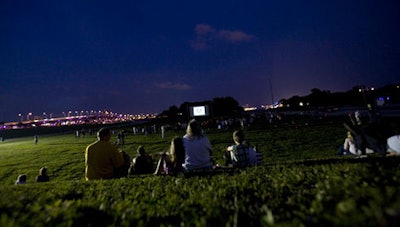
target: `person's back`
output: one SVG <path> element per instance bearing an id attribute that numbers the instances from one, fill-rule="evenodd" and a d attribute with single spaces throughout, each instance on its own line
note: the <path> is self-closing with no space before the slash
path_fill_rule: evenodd
<path id="1" fill-rule="evenodd" d="M 182 164 L 184 163 L 185 157 L 185 153 L 183 145 L 183 139 L 180 137 L 176 137 L 172 139 L 169 153 L 164 152 L 166 153 L 161 154 L 160 159 L 158 162 L 155 173 L 153 174 L 160 175 L 164 174 L 169 175 L 176 175 L 184 171 L 183 170 Z"/>
<path id="2" fill-rule="evenodd" d="M 179 173 L 183 171 L 183 166 L 182 166 L 185 160 L 185 151 L 183 141 L 183 139 L 179 137 L 176 137 L 172 140 L 171 145 L 171 150 L 170 148 L 172 159 L 171 157 L 172 167 L 172 173 L 175 174 Z"/>
<path id="3" fill-rule="evenodd" d="M 196 169 L 208 169 L 212 168 L 211 155 L 212 147 L 208 138 L 202 135 L 200 126 L 198 122 L 193 120 L 189 122 L 186 135 L 183 138 L 183 142 L 185 153 L 185 159 L 182 165 L 185 171 L 190 171 Z"/>
<path id="4" fill-rule="evenodd" d="M 228 147 L 227 149 L 230 154 L 231 161 L 234 167 L 245 167 L 253 165 L 255 161 L 255 151 L 251 148 L 249 146 L 245 141 L 243 132 L 241 130 L 237 130 L 235 131 L 234 131 L 232 136 L 235 143 L 234 145 Z"/>
<path id="5" fill-rule="evenodd" d="M 86 180 L 101 179 L 109 179 L 114 177 L 114 169 L 119 167 L 123 165 L 124 161 L 122 154 L 118 151 L 116 147 L 112 145 L 109 141 L 111 137 L 111 133 L 109 129 L 100 129 L 99 133 L 99 140 L 89 145 L 86 150 L 85 155 L 85 162 L 86 166 L 85 175 Z"/>
<path id="6" fill-rule="evenodd" d="M 183 165 L 184 169 L 188 170 L 200 168 L 206 168 L 211 166 L 210 157 L 210 153 L 211 145 L 207 137 L 194 137 L 196 138 L 183 137 L 184 146 L 186 154 L 185 157 L 185 161 Z"/>
<path id="7" fill-rule="evenodd" d="M 153 158 L 149 155 L 148 155 L 143 146 L 139 146 L 137 150 L 138 156 L 136 157 L 132 160 L 132 164 L 129 171 L 130 174 L 144 174 L 153 173 L 154 169 Z"/>
<path id="8" fill-rule="evenodd" d="M 36 180 L 34 181 L 39 182 L 45 182 L 49 181 L 49 176 L 47 174 L 47 168 L 43 167 L 42 167 L 39 172 L 39 175 L 36 176 Z"/>
<path id="9" fill-rule="evenodd" d="M 151 173 L 154 171 L 153 167 L 153 161 L 149 157 L 140 155 L 140 156 L 135 157 L 133 161 L 134 165 L 132 173 L 135 174 L 144 174 Z"/>
<path id="10" fill-rule="evenodd" d="M 232 162 L 234 167 L 246 167 L 251 165 L 250 158 L 249 150 L 249 146 L 248 146 L 244 144 L 240 144 L 238 145 L 233 145 L 232 147 L 231 156 Z"/>
<path id="11" fill-rule="evenodd" d="M 22 184 L 26 184 L 26 182 L 27 176 L 24 174 L 22 174 L 18 176 L 16 181 L 15 184 L 16 185 Z"/>

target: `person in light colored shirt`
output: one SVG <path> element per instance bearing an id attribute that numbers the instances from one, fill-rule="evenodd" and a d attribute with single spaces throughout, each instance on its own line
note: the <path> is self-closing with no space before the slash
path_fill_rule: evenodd
<path id="1" fill-rule="evenodd" d="M 387 140 L 387 150 L 388 156 L 399 155 L 400 155 L 400 135 L 396 135 L 389 137 Z"/>
<path id="2" fill-rule="evenodd" d="M 193 120 L 189 121 L 187 128 L 186 133 L 183 137 L 183 141 L 185 153 L 185 159 L 183 164 L 182 164 L 184 171 L 201 170 L 211 169 L 212 167 L 211 157 L 212 149 L 211 143 L 207 137 L 203 135 L 201 127 L 199 122 L 193 119 Z"/>

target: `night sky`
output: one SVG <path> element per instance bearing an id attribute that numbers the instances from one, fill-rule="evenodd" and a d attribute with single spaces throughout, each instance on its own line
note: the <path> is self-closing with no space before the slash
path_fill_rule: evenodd
<path id="1" fill-rule="evenodd" d="M 35 1 L 1 0 L 0 5 L 0 120 L 16 121 L 18 113 L 40 115 L 44 112 L 59 115 L 64 111 L 109 110 L 120 113 L 159 113 L 173 105 L 177 106 L 186 101 L 190 102 L 210 100 L 216 97 L 232 96 L 242 105 L 258 106 L 296 95 L 308 95 L 313 87 L 333 92 L 350 90 L 355 85 L 381 86 L 400 82 L 400 4 L 397 0 L 389 1 L 366 0 L 304 1 L 293 0 L 283 1 L 256 0 L 248 1 L 219 0 L 183 1 L 105 1 L 101 0 L 57 1 Z"/>

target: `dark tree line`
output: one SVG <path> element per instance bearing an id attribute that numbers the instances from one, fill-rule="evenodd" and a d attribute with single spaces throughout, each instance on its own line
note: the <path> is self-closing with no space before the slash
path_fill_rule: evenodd
<path id="1" fill-rule="evenodd" d="M 388 85 L 383 87 L 374 89 L 364 86 L 354 86 L 351 90 L 344 92 L 333 92 L 321 90 L 317 88 L 311 89 L 311 94 L 304 96 L 292 96 L 291 98 L 279 100 L 283 109 L 296 110 L 300 110 L 306 108 L 330 108 L 350 106 L 361 106 L 365 107 L 378 105 L 379 100 L 385 104 L 400 104 L 400 85 Z M 210 117 L 216 118 L 223 117 L 236 117 L 241 115 L 244 110 L 234 98 L 230 97 L 217 97 L 210 101 L 196 102 L 184 102 L 179 107 L 175 106 L 170 106 L 168 110 L 164 110 L 158 117 L 162 117 L 177 121 L 186 121 L 189 117 L 189 107 L 195 105 L 210 105 Z"/>
<path id="2" fill-rule="evenodd" d="M 364 86 L 355 86 L 350 90 L 346 92 L 337 92 L 323 91 L 317 88 L 313 88 L 311 91 L 311 94 L 304 96 L 294 96 L 288 99 L 283 99 L 279 102 L 283 104 L 283 108 L 290 109 L 300 109 L 305 107 L 312 108 L 328 108 L 332 107 L 355 106 L 374 106 L 382 104 L 400 104 L 400 85 L 388 85 L 383 87 L 374 89 Z"/>

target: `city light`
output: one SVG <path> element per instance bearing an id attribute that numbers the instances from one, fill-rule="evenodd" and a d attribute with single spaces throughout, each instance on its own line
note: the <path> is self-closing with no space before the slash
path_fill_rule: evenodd
<path id="1" fill-rule="evenodd" d="M 127 114 L 117 113 L 110 111 L 106 110 L 102 111 L 83 111 L 85 110 L 77 111 L 73 111 L 69 110 L 71 111 L 61 113 L 61 116 L 53 118 L 53 113 L 50 114 L 51 117 L 49 119 L 46 112 L 42 112 L 41 116 L 36 116 L 31 112 L 28 113 L 25 121 L 24 121 L 22 112 L 18 114 L 18 119 L 16 122 L 12 122 L 4 123 L 1 129 L 17 129 L 21 128 L 42 127 L 62 126 L 69 125 L 99 124 L 109 124 L 129 122 L 137 120 L 157 118 L 157 114 Z"/>

